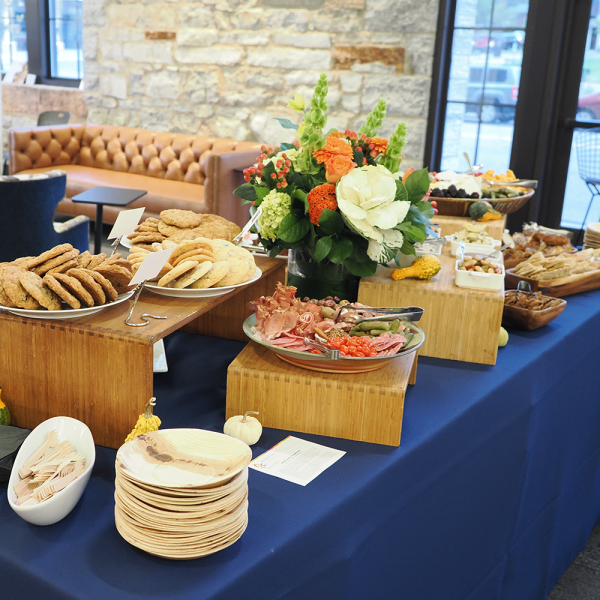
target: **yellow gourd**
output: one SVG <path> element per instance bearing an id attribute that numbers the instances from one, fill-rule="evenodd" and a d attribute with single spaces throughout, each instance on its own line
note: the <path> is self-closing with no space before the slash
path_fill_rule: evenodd
<path id="1" fill-rule="evenodd" d="M 144 408 L 144 414 L 140 415 L 136 424 L 132 432 L 128 436 L 125 441 L 126 442 L 141 434 L 158 430 L 161 424 L 160 420 L 157 416 L 153 415 L 152 408 L 156 403 L 156 398 L 152 397 L 146 404 Z"/>
<path id="2" fill-rule="evenodd" d="M 441 263 L 435 256 L 429 255 L 425 255 L 416 259 L 411 266 L 404 268 L 394 270 L 391 276 L 395 280 L 400 280 L 411 277 L 423 280 L 428 280 L 435 276 L 441 269 Z"/>
<path id="3" fill-rule="evenodd" d="M 224 429 L 225 434 L 245 442 L 248 446 L 255 444 L 259 439 L 262 433 L 262 425 L 257 419 L 247 415 L 254 414 L 258 415 L 260 413 L 253 411 L 247 411 L 244 415 L 240 415 L 229 418 L 225 424 Z"/>

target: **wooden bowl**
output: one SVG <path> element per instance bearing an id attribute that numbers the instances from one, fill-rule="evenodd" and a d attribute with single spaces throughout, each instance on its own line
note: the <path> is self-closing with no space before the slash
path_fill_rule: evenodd
<path id="1" fill-rule="evenodd" d="M 523 330 L 530 331 L 546 325 L 558 317 L 563 311 L 567 303 L 565 300 L 561 299 L 559 305 L 540 310 L 534 310 L 513 306 L 504 305 L 502 324 L 503 327 L 511 327 Z M 516 293 L 515 291 L 506 291 L 505 298 Z M 519 292 L 523 294 L 528 292 Z M 546 296 L 541 297 L 546 299 Z"/>
<path id="2" fill-rule="evenodd" d="M 446 216 L 456 216 L 460 217 L 469 216 L 468 212 L 470 205 L 479 200 L 484 200 L 490 203 L 499 213 L 508 214 L 514 212 L 526 204 L 536 191 L 532 189 L 524 195 L 515 198 L 499 199 L 485 199 L 481 198 L 477 200 L 473 199 L 447 198 L 430 197 L 430 200 L 435 200 L 437 203 L 438 214 Z"/>

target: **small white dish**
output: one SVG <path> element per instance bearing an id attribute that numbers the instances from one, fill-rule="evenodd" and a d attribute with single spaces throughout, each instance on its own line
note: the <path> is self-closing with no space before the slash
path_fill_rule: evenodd
<path id="1" fill-rule="evenodd" d="M 490 259 L 491 262 L 500 266 L 502 270 L 501 274 L 477 272 L 475 271 L 459 270 L 460 259 L 455 262 L 455 282 L 456 286 L 464 288 L 498 291 L 504 288 L 505 269 L 503 264 L 497 260 Z M 468 258 L 467 254 L 464 258 Z"/>
<path id="2" fill-rule="evenodd" d="M 168 372 L 168 368 L 164 343 L 163 339 L 161 339 L 153 345 L 153 372 L 157 373 L 161 373 Z"/>
<path id="3" fill-rule="evenodd" d="M 157 294 L 171 297 L 194 298 L 204 298 L 224 295 L 236 289 L 250 284 L 256 281 L 261 277 L 262 273 L 261 269 L 256 266 L 256 271 L 251 279 L 243 283 L 232 286 L 198 289 L 181 289 L 161 287 L 157 285 L 149 283 L 145 283 L 145 288 Z"/>
<path id="4" fill-rule="evenodd" d="M 68 515 L 76 505 L 81 497 L 89 480 L 95 460 L 95 447 L 92 435 L 87 425 L 75 419 L 68 417 L 54 417 L 45 421 L 36 427 L 24 441 L 15 459 L 8 484 L 7 495 L 9 505 L 23 519 L 33 524 L 43 526 L 54 524 Z M 14 487 L 20 480 L 18 471 L 25 463 L 45 442 L 48 434 L 53 428 L 57 433 L 59 442 L 67 440 L 73 445 L 77 452 L 85 456 L 85 469 L 83 474 L 49 499 L 34 506 L 18 506 Z"/>
<path id="5" fill-rule="evenodd" d="M 494 239 L 493 244 L 491 245 L 485 244 L 465 243 L 465 253 L 480 254 L 489 254 L 501 246 L 502 242 Z M 451 238 L 451 256 L 459 256 L 461 242 L 456 240 L 453 235 Z"/>
<path id="6" fill-rule="evenodd" d="M 45 309 L 31 310 L 3 307 L 6 311 L 19 316 L 23 316 L 31 318 L 44 319 L 72 319 L 90 315 L 114 306 L 129 299 L 135 291 L 133 290 L 119 295 L 115 301 L 99 306 L 77 309 L 72 309 L 63 302 L 63 309 L 59 311 L 50 311 Z"/>

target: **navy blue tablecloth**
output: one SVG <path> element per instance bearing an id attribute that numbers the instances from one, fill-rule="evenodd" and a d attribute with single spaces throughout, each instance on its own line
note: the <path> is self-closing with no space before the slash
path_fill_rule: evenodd
<path id="1" fill-rule="evenodd" d="M 510 330 L 509 345 L 500 350 L 496 367 L 420 358 L 417 383 L 406 395 L 401 447 L 395 448 L 303 434 L 295 435 L 346 451 L 346 455 L 305 488 L 255 471 L 250 471 L 249 526 L 242 538 L 227 550 L 202 559 L 178 562 L 153 557 L 122 541 L 114 525 L 114 451 L 99 447 L 92 477 L 80 503 L 64 521 L 50 527 L 37 527 L 20 520 L 7 504 L 4 483 L 0 488 L 0 599 L 42 599 L 128 600 L 146 598 L 233 600 L 296 600 L 389 598 L 412 600 L 542 600 L 585 544 L 600 515 L 600 292 L 570 297 L 565 312 L 551 325 L 529 333 Z M 223 430 L 227 366 L 244 344 L 176 332 L 166 340 L 169 372 L 155 376 L 156 411 L 166 427 L 195 427 Z M 289 433 L 266 428 L 258 445 L 252 448 L 255 457 L 281 440 Z"/>

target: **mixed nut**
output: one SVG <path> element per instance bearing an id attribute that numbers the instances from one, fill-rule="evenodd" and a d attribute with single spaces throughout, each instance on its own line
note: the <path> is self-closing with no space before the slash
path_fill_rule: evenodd
<path id="1" fill-rule="evenodd" d="M 459 270 L 463 270 L 496 274 L 502 274 L 502 267 L 496 264 L 489 258 L 480 256 L 475 256 L 473 257 L 469 257 L 464 260 L 459 262 Z"/>

